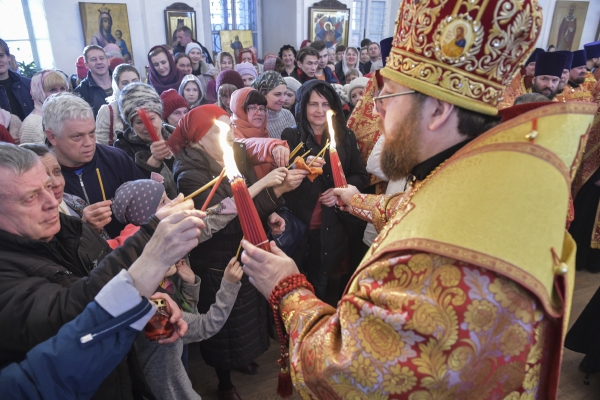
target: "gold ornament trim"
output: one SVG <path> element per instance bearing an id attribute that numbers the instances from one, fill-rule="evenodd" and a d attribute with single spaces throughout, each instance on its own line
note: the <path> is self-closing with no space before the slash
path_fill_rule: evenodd
<path id="1" fill-rule="evenodd" d="M 438 23 L 441 10 L 448 4 L 447 0 L 422 0 L 403 4 L 399 11 L 393 48 L 382 72 L 383 76 L 418 91 L 470 110 L 489 115 L 498 115 L 497 105 L 504 90 L 516 72 L 518 67 L 533 50 L 531 46 L 540 31 L 542 20 L 541 8 L 536 0 L 529 4 L 524 0 L 499 0 L 493 10 L 493 25 L 486 30 L 480 22 L 490 0 L 456 0 L 452 15 L 445 17 Z M 471 30 L 464 51 L 452 56 L 443 47 L 447 29 L 455 29 L 460 25 Z M 485 46 L 481 49 L 486 35 Z"/>

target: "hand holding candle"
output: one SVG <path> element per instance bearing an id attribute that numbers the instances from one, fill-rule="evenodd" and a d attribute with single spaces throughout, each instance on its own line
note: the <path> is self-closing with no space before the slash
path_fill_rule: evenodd
<path id="1" fill-rule="evenodd" d="M 237 168 L 235 161 L 232 147 L 227 142 L 226 135 L 220 135 L 220 143 L 223 150 L 223 159 L 225 166 L 227 175 L 230 180 L 231 187 L 238 212 L 238 215 L 244 236 L 251 243 L 265 250 L 269 251 L 270 247 L 267 239 L 265 231 L 249 192 L 243 177 Z M 221 128 L 221 132 L 230 130 L 229 125 L 218 120 L 214 122 Z"/>

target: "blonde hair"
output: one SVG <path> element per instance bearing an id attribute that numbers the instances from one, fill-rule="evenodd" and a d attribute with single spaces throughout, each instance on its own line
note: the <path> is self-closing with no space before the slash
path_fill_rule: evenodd
<path id="1" fill-rule="evenodd" d="M 69 90 L 69 85 L 67 80 L 65 76 L 58 72 L 53 71 L 47 74 L 44 78 L 42 84 L 44 92 L 48 92 L 52 89 L 57 88 L 64 86 L 67 91 Z"/>

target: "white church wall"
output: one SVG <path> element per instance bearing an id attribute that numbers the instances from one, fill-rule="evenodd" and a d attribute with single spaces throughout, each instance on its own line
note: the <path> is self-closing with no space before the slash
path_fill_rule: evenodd
<path id="1" fill-rule="evenodd" d="M 76 59 L 80 56 L 85 45 L 80 16 L 78 0 L 44 0 L 44 6 L 50 34 L 50 42 L 56 67 L 68 73 L 74 73 Z M 134 57 L 134 64 L 144 76 L 144 68 L 147 64 L 146 53 L 154 45 L 167 43 L 166 32 L 164 20 L 164 9 L 175 1 L 172 0 L 122 0 L 118 2 L 127 4 L 127 8 L 132 44 L 131 51 Z M 195 9 L 198 28 L 198 40 L 203 44 L 207 43 L 204 17 L 203 4 L 208 5 L 208 1 L 197 0 L 185 2 Z"/>

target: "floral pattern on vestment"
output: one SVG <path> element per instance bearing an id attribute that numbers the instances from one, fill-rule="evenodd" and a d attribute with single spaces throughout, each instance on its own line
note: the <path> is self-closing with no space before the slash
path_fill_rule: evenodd
<path id="1" fill-rule="evenodd" d="M 411 400 L 454 399 L 543 399 L 548 365 L 544 365 L 545 353 L 544 343 L 550 329 L 554 325 L 537 300 L 522 286 L 495 273 L 470 264 L 433 254 L 403 251 L 392 253 L 358 271 L 350 290 L 339 302 L 337 310 L 315 298 L 313 294 L 303 289 L 296 290 L 283 299 L 280 310 L 286 328 L 290 335 L 291 372 L 296 388 L 304 399 L 407 399 Z"/>

